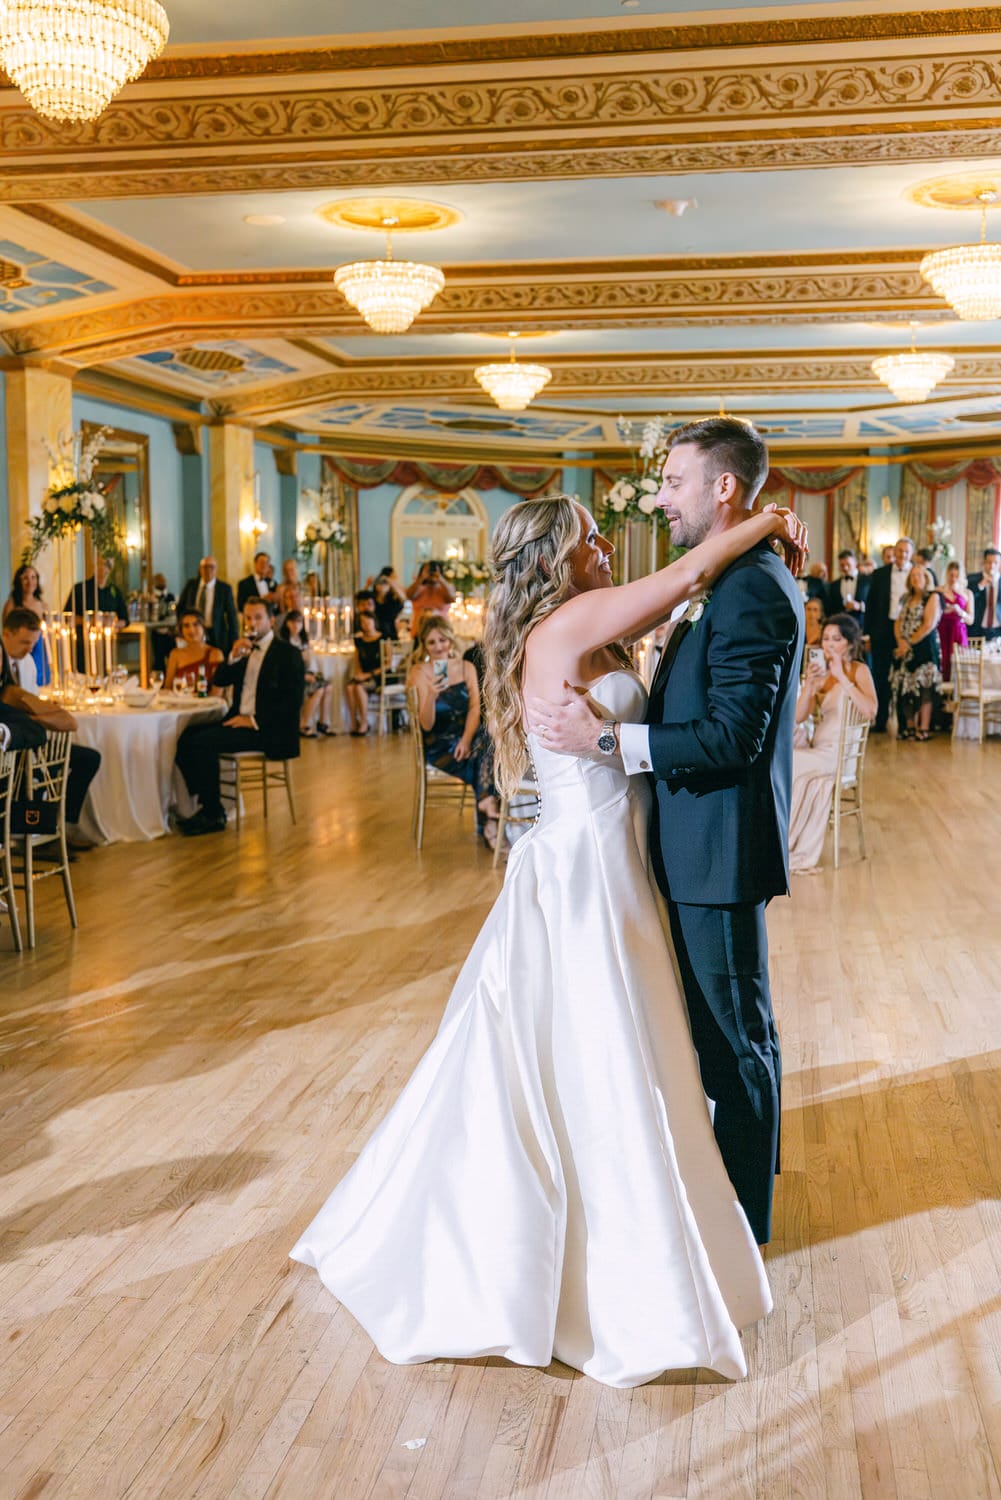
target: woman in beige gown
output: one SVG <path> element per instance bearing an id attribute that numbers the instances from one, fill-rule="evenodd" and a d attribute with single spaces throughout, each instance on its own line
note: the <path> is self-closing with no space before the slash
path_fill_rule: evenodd
<path id="1" fill-rule="evenodd" d="M 870 719 L 876 714 L 877 700 L 871 672 L 861 661 L 861 629 L 851 615 L 844 613 L 832 616 L 824 626 L 822 638 L 823 664 L 809 660 L 797 704 L 789 830 L 791 873 L 804 874 L 818 872 L 830 811 L 837 768 L 841 715 L 845 694 Z"/>

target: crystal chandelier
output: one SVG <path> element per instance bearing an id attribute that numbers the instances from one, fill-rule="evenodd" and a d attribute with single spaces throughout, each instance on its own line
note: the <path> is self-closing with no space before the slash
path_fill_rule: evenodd
<path id="1" fill-rule="evenodd" d="M 920 273 L 936 292 L 948 302 L 961 320 L 987 320 L 1001 317 L 1001 245 L 986 243 L 986 208 L 998 198 L 995 190 L 987 189 L 977 194 L 981 207 L 981 232 L 979 244 L 959 246 L 927 254 L 920 263 Z"/>
<path id="2" fill-rule="evenodd" d="M 167 15 L 157 0 L 6 0 L 0 13 L 0 61 L 11 80 L 40 115 L 58 121 L 83 121 L 96 119 L 125 84 L 136 78 L 163 49 L 170 31 Z"/>
<path id="3" fill-rule="evenodd" d="M 386 232 L 386 260 L 349 263 L 338 268 L 334 277 L 335 286 L 375 332 L 384 334 L 401 333 L 407 330 L 419 313 L 429 305 L 444 287 L 445 277 L 439 268 L 428 264 L 394 260 L 392 256 L 391 233 L 395 220 L 387 219 L 382 222 Z"/>
<path id="4" fill-rule="evenodd" d="M 514 343 L 517 334 L 511 334 L 511 347 L 509 362 L 481 365 L 474 370 L 475 379 L 491 397 L 500 409 L 506 411 L 523 411 L 552 378 L 552 372 L 547 367 L 531 364 L 520 364 L 516 361 Z"/>
<path id="5" fill-rule="evenodd" d="M 902 403 L 917 403 L 926 400 L 930 393 L 954 368 L 955 360 L 950 354 L 934 351 L 916 351 L 914 341 L 914 331 L 912 326 L 910 351 L 880 357 L 872 362 L 872 371 Z"/>

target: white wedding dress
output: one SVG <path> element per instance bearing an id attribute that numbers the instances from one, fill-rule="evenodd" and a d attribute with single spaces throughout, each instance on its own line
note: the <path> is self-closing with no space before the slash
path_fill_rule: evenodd
<path id="1" fill-rule="evenodd" d="M 557 755 L 533 737 L 532 751 L 540 786 L 542 817 L 510 854 L 505 884 L 460 973 L 435 1039 L 387 1116 L 290 1254 L 312 1267 L 393 1363 L 492 1355 L 543 1368 L 554 1358 L 612 1387 L 633 1387 L 667 1370 L 705 1367 L 731 1379 L 747 1373 L 738 1330 L 765 1315 L 772 1305 L 762 1261 L 717 1151 L 662 911 L 647 868 L 648 786 L 614 766 Z M 638 721 L 644 715 L 645 691 L 635 674 L 616 670 L 592 685 L 592 700 L 608 718 Z"/>

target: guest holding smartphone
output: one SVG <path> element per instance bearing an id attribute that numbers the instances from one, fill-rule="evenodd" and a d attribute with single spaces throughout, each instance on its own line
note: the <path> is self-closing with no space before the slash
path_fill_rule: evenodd
<path id="1" fill-rule="evenodd" d="M 818 873 L 836 776 L 842 707 L 846 696 L 868 719 L 874 717 L 878 704 L 874 682 L 868 668 L 861 660 L 862 632 L 854 617 L 844 612 L 832 616 L 824 626 L 821 648 L 808 648 L 806 674 L 797 700 L 789 826 L 790 872 L 799 874 Z"/>
<path id="2" fill-rule="evenodd" d="M 417 692 L 419 717 L 427 763 L 475 788 L 477 799 L 477 827 L 491 849 L 496 840 L 499 803 L 493 779 L 493 749 L 481 720 L 480 690 L 475 665 L 460 658 L 454 631 L 447 619 L 427 614 L 419 629 L 407 682 Z"/>

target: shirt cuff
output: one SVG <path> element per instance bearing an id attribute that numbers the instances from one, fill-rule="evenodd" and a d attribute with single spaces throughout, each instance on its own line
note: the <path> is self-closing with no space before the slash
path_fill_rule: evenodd
<path id="1" fill-rule="evenodd" d="M 630 775 L 650 772 L 652 768 L 649 739 L 649 726 L 637 723 L 621 723 L 619 727 L 619 744 L 624 770 Z"/>
<path id="2" fill-rule="evenodd" d="M 8 749 L 11 735 L 10 727 L 6 724 L 0 723 L 0 751 Z"/>

